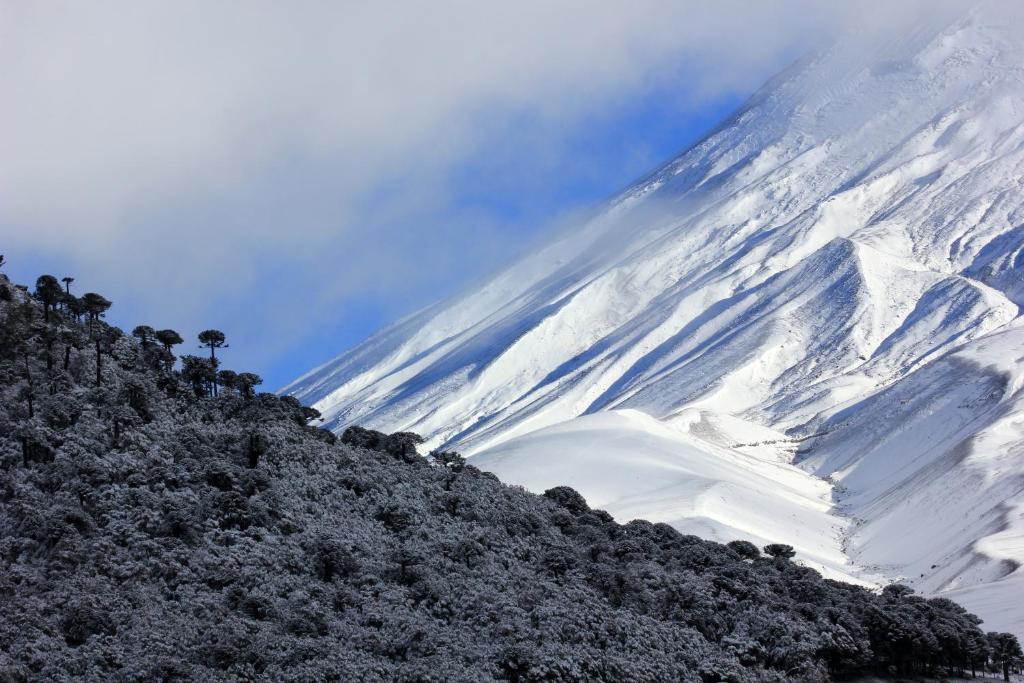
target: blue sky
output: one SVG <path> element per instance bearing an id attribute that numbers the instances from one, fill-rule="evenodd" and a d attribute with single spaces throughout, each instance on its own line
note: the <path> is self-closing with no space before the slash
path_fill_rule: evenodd
<path id="1" fill-rule="evenodd" d="M 483 262 L 458 264 L 459 269 L 434 282 L 428 289 L 365 299 L 357 298 L 343 304 L 348 311 L 335 319 L 327 315 L 295 348 L 294 355 L 287 354 L 263 369 L 264 377 L 273 378 L 276 386 L 281 386 L 345 349 L 356 345 L 384 325 L 404 314 L 461 291 L 462 287 L 505 263 L 543 239 L 559 216 L 576 208 L 583 210 L 609 197 L 698 139 L 741 104 L 744 98 L 739 92 L 721 96 L 691 109 L 676 111 L 667 110 L 657 92 L 637 100 L 618 115 L 572 132 L 566 143 L 573 158 L 562 173 L 545 175 L 543 182 L 533 183 L 525 192 L 519 182 L 503 182 L 501 171 L 487 158 L 470 158 L 453 171 L 458 178 L 459 203 L 483 214 L 502 231 L 500 244 L 508 247 L 506 254 L 495 254 Z"/>
<path id="2" fill-rule="evenodd" d="M 698 139 L 779 69 L 851 22 L 855 10 L 827 8 L 804 0 L 759 4 L 730 1 L 708 6 L 662 0 L 633 3 L 558 2 L 397 4 L 176 2 L 22 3 L 0 0 L 0 221 L 0 253 L 7 254 L 9 275 L 29 284 L 42 272 L 75 275 L 77 292 L 99 291 L 115 302 L 110 319 L 128 328 L 138 323 L 177 329 L 189 338 L 208 326 L 223 329 L 231 342 L 227 365 L 261 373 L 275 389 L 366 338 L 380 326 L 471 284 L 534 245 L 576 213 L 610 196 Z"/>
<path id="3" fill-rule="evenodd" d="M 561 215 L 599 203 L 692 144 L 743 103 L 745 92 L 727 92 L 692 107 L 665 106 L 672 94 L 653 90 L 617 111 L 606 113 L 565 133 L 557 172 L 547 172 L 531 181 L 503 176 L 503 164 L 482 149 L 451 169 L 458 194 L 454 202 L 478 215 L 490 227 L 485 238 L 501 246 L 500 254 L 474 247 L 473 252 L 488 252 L 485 259 L 460 263 L 424 288 L 392 290 L 341 298 L 334 308 L 314 317 L 310 326 L 284 349 L 255 366 L 269 387 L 276 388 L 360 342 L 392 320 L 459 291 L 467 283 L 479 279 L 542 240 Z M 16 281 L 31 284 L 40 273 L 76 275 L 75 289 L 79 294 L 98 288 L 91 284 L 98 279 L 79 269 L 74 258 L 57 251 L 27 249 L 8 255 L 7 274 Z M 143 320 L 162 326 L 161 320 L 132 301 L 132 286 L 101 290 L 116 302 L 109 315 L 110 321 L 130 329 Z M 268 278 L 247 296 L 266 297 L 285 276 L 270 265 Z M 232 335 L 233 351 L 224 352 L 226 364 L 251 341 Z M 170 237 L 175 220 L 204 220 L 201 211 L 195 218 L 180 215 L 169 219 L 165 230 Z M 213 326 L 222 325 L 214 314 L 199 324 Z M 444 247 L 458 251 L 460 244 L 448 244 Z M 402 230 L 415 230 L 415 225 L 402 225 Z M 515 137 L 515 125 L 505 132 Z"/>

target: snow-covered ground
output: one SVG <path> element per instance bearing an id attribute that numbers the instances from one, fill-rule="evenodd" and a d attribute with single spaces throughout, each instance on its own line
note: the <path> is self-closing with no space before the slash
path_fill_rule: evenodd
<path id="1" fill-rule="evenodd" d="M 1024 332 L 1018 323 L 1024 285 L 1024 7 L 994 1 L 973 10 L 934 9 L 910 31 L 864 35 L 804 60 L 771 81 L 713 134 L 603 207 L 586 223 L 464 295 L 409 317 L 285 388 L 321 411 L 334 429 L 354 423 L 385 430 L 412 430 L 471 455 L 531 487 L 567 482 L 619 516 L 640 513 L 724 539 L 734 534 L 795 543 L 812 562 L 843 573 L 855 566 L 960 599 L 994 627 L 1024 634 L 1023 563 L 1024 416 L 1017 393 Z M 734 447 L 729 431 L 762 428 L 790 447 Z M 562 458 L 534 456 L 529 450 L 566 454 Z"/>
<path id="2" fill-rule="evenodd" d="M 498 475 L 503 480 L 540 492 L 569 481 L 593 506 L 604 509 L 623 522 L 636 518 L 668 523 L 683 532 L 718 541 L 751 540 L 761 545 L 781 541 L 796 547 L 803 561 L 833 578 L 858 582 L 860 571 L 850 566 L 841 544 L 850 520 L 832 513 L 831 485 L 792 465 L 773 447 L 734 449 L 725 443 L 755 443 L 765 438 L 784 439 L 783 435 L 730 420 L 726 432 L 716 416 L 694 412 L 673 426 L 635 410 L 602 412 L 577 418 L 509 440 L 473 458 L 474 465 Z"/>

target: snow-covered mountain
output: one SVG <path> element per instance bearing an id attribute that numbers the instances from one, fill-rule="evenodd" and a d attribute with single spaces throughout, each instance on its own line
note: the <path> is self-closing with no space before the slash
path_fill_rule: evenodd
<path id="1" fill-rule="evenodd" d="M 402 320 L 283 390 L 317 406 L 333 429 L 356 423 L 388 431 L 411 430 L 429 437 L 429 445 L 458 448 L 507 480 L 538 488 L 565 482 L 617 516 L 655 518 L 707 536 L 790 541 L 820 568 L 868 580 L 901 578 L 929 593 L 949 594 L 986 618 L 986 627 L 1024 631 L 1024 380 L 1024 329 L 1018 307 L 1024 300 L 1024 16 L 1012 2 L 996 2 L 960 12 L 935 11 L 911 29 L 856 37 L 805 59 L 777 77 L 707 138 L 600 209 L 588 222 L 466 294 Z"/>

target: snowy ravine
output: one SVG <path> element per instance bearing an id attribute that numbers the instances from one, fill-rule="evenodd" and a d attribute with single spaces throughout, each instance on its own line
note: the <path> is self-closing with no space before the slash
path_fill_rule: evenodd
<path id="1" fill-rule="evenodd" d="M 283 389 L 321 410 L 332 429 L 355 423 L 387 431 L 410 430 L 475 457 L 479 466 L 532 489 L 566 483 L 620 518 L 649 517 L 710 537 L 791 542 L 808 562 L 840 574 L 879 580 L 903 579 L 925 593 L 949 595 L 986 619 L 986 629 L 1024 630 L 1024 331 L 1018 306 L 1024 301 L 1024 15 L 1005 1 L 952 15 L 937 11 L 909 32 L 861 37 L 804 60 L 774 79 L 710 136 L 600 209 L 587 223 L 466 294 L 409 317 Z"/>

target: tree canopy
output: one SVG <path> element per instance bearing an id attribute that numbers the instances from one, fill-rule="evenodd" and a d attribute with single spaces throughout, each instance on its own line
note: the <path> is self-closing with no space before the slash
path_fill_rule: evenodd
<path id="1" fill-rule="evenodd" d="M 0 680 L 411 680 L 807 682 L 864 676 L 944 678 L 979 668 L 1008 674 L 1021 666 L 1020 644 L 1011 634 L 982 632 L 979 619 L 948 599 L 923 597 L 900 585 L 877 591 L 824 579 L 781 544 L 768 544 L 765 558 L 748 541 L 722 545 L 643 520 L 620 524 L 569 487 L 556 487 L 539 496 L 506 485 L 452 451 L 417 452 L 424 440 L 412 432 L 385 433 L 351 425 L 340 438 L 308 422 L 314 413 L 294 398 L 253 391 L 260 381 L 254 373 L 235 372 L 235 385 L 214 397 L 208 383 L 224 376 L 209 357 L 185 356 L 178 370 L 162 356 L 174 343 L 154 350 L 96 317 L 81 325 L 68 310 L 51 311 L 51 325 L 40 325 L 42 303 L 0 279 L 0 398 Z M 91 381 L 91 342 L 102 336 L 103 385 Z M 63 345 L 69 363 L 51 362 Z"/>

